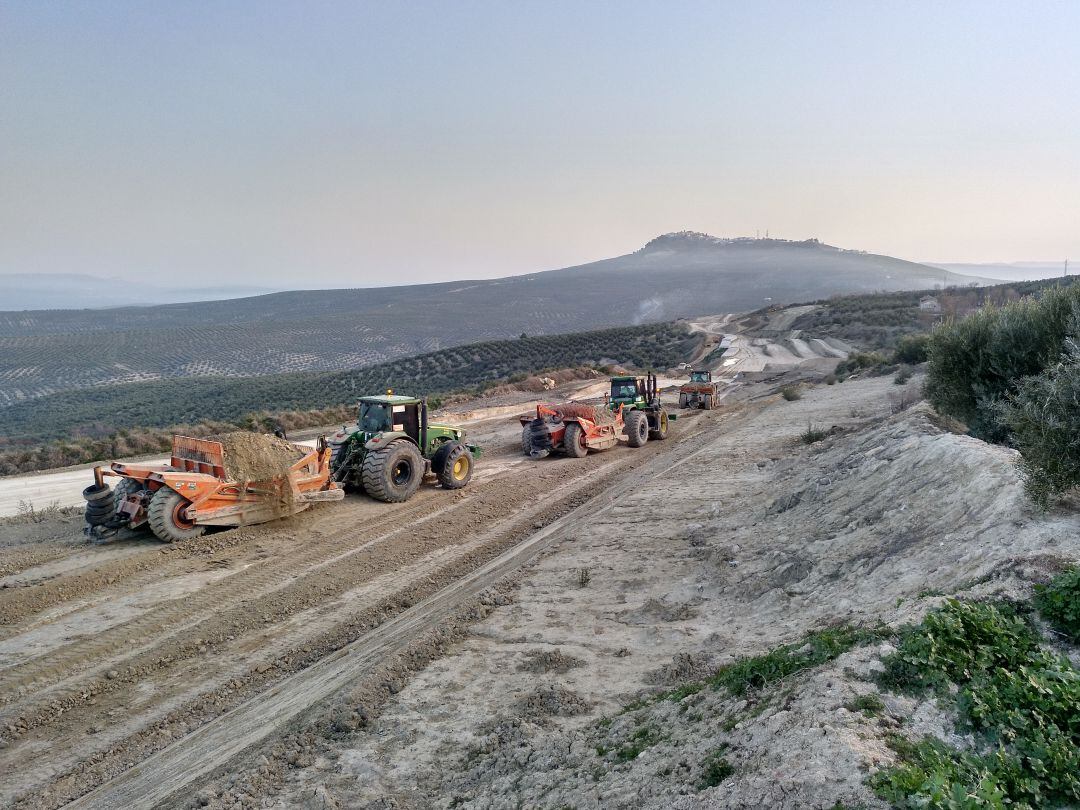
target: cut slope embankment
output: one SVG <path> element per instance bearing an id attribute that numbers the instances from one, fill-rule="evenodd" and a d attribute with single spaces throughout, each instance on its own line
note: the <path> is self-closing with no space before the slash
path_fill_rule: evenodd
<path id="1" fill-rule="evenodd" d="M 897 729 L 948 737 L 953 729 L 932 702 L 882 695 L 886 711 L 872 715 L 856 708 L 877 690 L 867 677 L 888 645 L 873 641 L 766 688 L 737 693 L 700 686 L 716 668 L 805 638 L 807 633 L 840 624 L 867 628 L 916 620 L 950 593 L 1021 596 L 1049 570 L 1080 557 L 1080 520 L 1071 514 L 1040 515 L 1029 509 L 1011 451 L 943 430 L 925 404 L 894 415 L 891 379 L 815 388 L 801 399 L 731 415 L 707 451 L 651 487 L 627 496 L 524 575 L 512 605 L 496 609 L 450 654 L 418 674 L 367 729 L 323 746 L 315 767 L 291 771 L 279 797 L 284 804 L 315 794 L 351 807 L 382 800 L 404 807 L 764 807 L 882 806 L 865 784 L 867 772 L 894 760 L 885 735 Z M 819 444 L 804 448 L 796 438 L 808 422 L 843 429 Z M 670 699 L 650 700 L 649 695 L 673 689 Z"/>

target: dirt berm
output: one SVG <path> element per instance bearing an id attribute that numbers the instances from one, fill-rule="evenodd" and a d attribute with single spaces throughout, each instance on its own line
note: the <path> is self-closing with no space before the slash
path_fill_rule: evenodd
<path id="1" fill-rule="evenodd" d="M 740 697 L 709 688 L 653 703 L 649 696 L 704 677 L 721 665 L 802 640 L 810 631 L 843 624 L 866 628 L 914 621 L 949 594 L 1023 596 L 1049 572 L 1080 557 L 1080 521 L 1073 512 L 1033 512 L 1022 490 L 1012 451 L 949 432 L 925 404 L 892 414 L 896 385 L 886 379 L 815 388 L 798 401 L 775 403 L 732 424 L 709 451 L 652 486 L 628 495 L 522 575 L 512 604 L 495 608 L 452 652 L 417 674 L 364 729 L 318 739 L 302 765 L 286 770 L 272 807 L 515 807 L 814 808 L 883 806 L 866 785 L 867 776 L 895 756 L 884 740 L 889 732 L 960 739 L 936 703 L 883 694 L 884 710 L 871 716 L 852 702 L 877 690 L 869 675 L 889 648 L 880 641 L 860 646 L 828 663 Z M 807 448 L 797 440 L 809 422 L 838 431 Z M 213 806 L 226 787 L 218 783 L 202 795 Z M 247 782 L 241 772 L 227 786 L 236 795 Z"/>

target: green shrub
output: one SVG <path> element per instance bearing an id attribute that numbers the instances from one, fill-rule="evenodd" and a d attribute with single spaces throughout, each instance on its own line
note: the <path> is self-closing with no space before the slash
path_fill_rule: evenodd
<path id="1" fill-rule="evenodd" d="M 893 361 L 897 363 L 912 365 L 917 365 L 924 362 L 928 359 L 928 348 L 930 340 L 930 336 L 927 332 L 901 336 L 896 345 Z"/>
<path id="2" fill-rule="evenodd" d="M 877 352 L 856 352 L 851 354 L 837 365 L 834 372 L 835 376 L 841 381 L 858 372 L 865 370 L 877 371 L 887 366 L 887 360 L 883 355 Z"/>
<path id="3" fill-rule="evenodd" d="M 780 390 L 781 396 L 787 401 L 795 401 L 802 398 L 802 394 L 797 385 L 785 385 Z"/>
<path id="4" fill-rule="evenodd" d="M 1002 418 L 1000 404 L 1026 377 L 1038 374 L 1060 358 L 1067 335 L 1074 333 L 1080 308 L 1080 288 L 1047 288 L 1040 297 L 1012 301 L 1000 307 L 986 307 L 961 320 L 947 321 L 934 330 L 930 338 L 926 390 L 927 398 L 937 410 L 963 421 L 973 435 L 988 441 L 1003 442 L 1009 430 Z"/>
<path id="5" fill-rule="evenodd" d="M 912 370 L 908 367 L 902 367 L 896 374 L 894 377 L 894 384 L 899 385 L 905 385 L 911 378 L 913 374 Z"/>
<path id="6" fill-rule="evenodd" d="M 1011 433 L 1012 441 L 1021 452 L 1021 467 L 1028 493 L 1037 504 L 1046 506 L 1052 497 L 1080 484 L 1080 410 L 1075 406 L 1080 399 L 1080 353 L 1074 347 L 1066 358 L 1042 373 L 1028 377 L 1020 382 L 1016 391 L 998 408 L 999 418 Z"/>
<path id="7" fill-rule="evenodd" d="M 1053 579 L 1049 584 L 1036 586 L 1035 605 L 1040 614 L 1057 630 L 1070 638 L 1074 642 L 1080 641 L 1080 568 L 1070 568 Z"/>
<path id="8" fill-rule="evenodd" d="M 829 436 L 829 431 L 813 428 L 812 423 L 808 423 L 807 430 L 800 435 L 800 441 L 804 444 L 812 444 L 822 440 Z"/>

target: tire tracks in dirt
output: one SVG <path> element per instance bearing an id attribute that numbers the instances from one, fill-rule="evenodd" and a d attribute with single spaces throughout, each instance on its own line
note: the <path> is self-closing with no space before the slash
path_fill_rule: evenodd
<path id="1" fill-rule="evenodd" d="M 155 671 L 163 673 L 174 670 L 179 663 L 209 657 L 224 650 L 224 642 L 235 640 L 239 630 L 264 631 L 302 610 L 317 607 L 359 583 L 356 570 L 337 561 L 320 575 L 318 583 L 293 581 L 280 590 L 288 592 L 296 600 L 286 607 L 246 604 L 195 627 L 161 656 L 160 650 L 142 653 L 114 678 L 98 680 L 73 688 L 65 699 L 39 697 L 37 716 L 15 718 L 19 734 L 56 737 L 48 728 L 60 721 L 63 729 L 84 722 L 101 711 L 88 708 L 103 697 L 146 685 Z M 549 469 L 536 474 L 536 467 L 510 477 L 507 483 L 495 479 L 473 498 L 448 507 L 462 514 L 456 519 L 443 508 L 429 509 L 426 518 L 394 530 L 389 535 L 411 530 L 417 537 L 399 554 L 385 556 L 374 574 L 391 570 L 425 550 L 462 543 L 445 537 L 449 529 L 458 537 L 470 538 L 496 521 L 494 531 L 511 531 L 505 527 L 524 520 L 529 526 L 519 526 L 495 545 L 515 542 L 540 522 L 521 503 L 540 504 L 540 512 L 560 513 L 562 506 L 545 506 L 535 497 L 537 488 L 549 496 L 559 480 L 587 484 L 599 468 L 613 463 L 609 453 L 570 466 L 553 459 Z M 291 666 L 307 666 L 330 649 L 325 641 L 306 645 L 285 658 L 287 671 Z M 247 683 L 258 689 L 269 678 L 282 675 L 280 666 L 271 674 L 251 673 L 242 685 L 232 681 L 223 691 L 228 695 L 248 694 Z M 392 597 L 382 602 L 373 615 L 386 616 L 405 609 L 415 600 L 407 595 L 400 603 Z M 215 716 L 223 705 L 218 696 L 197 698 L 196 703 L 209 704 L 209 717 Z M 625 453 L 615 460 L 631 464 L 641 452 Z M 113 742 L 113 751 L 128 751 L 129 745 Z M 348 641 L 337 633 L 330 633 L 338 646 Z M 95 757 L 113 760 L 106 751 Z M 446 578 L 441 576 L 436 584 L 445 584 Z M 420 531 L 425 523 L 430 524 L 425 533 Z M 264 607 L 273 608 L 271 613 L 262 612 Z M 371 625 L 370 618 L 360 624 Z M 160 747 L 162 738 L 153 741 Z M 395 522 L 403 517 L 397 512 Z"/>
<path id="2" fill-rule="evenodd" d="M 692 436 L 676 444 L 674 463 L 667 452 L 637 453 L 604 479 L 583 483 L 580 499 L 563 504 L 571 508 L 546 526 L 504 545 L 503 551 L 454 578 L 421 601 L 385 621 L 342 648 L 210 722 L 69 805 L 74 808 L 106 808 L 157 805 L 272 734 L 314 706 L 362 676 L 373 673 L 384 662 L 407 651 L 410 642 L 435 629 L 482 591 L 519 569 L 574 528 L 612 508 L 620 496 L 708 450 L 711 444 L 693 447 Z"/>

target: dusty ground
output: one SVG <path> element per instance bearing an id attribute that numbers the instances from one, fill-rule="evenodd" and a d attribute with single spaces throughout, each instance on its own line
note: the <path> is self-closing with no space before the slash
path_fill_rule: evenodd
<path id="1" fill-rule="evenodd" d="M 144 535 L 97 547 L 81 541 L 79 516 L 61 510 L 38 519 L 13 518 L 0 527 L 0 772 L 0 805 L 56 808 L 208 726 L 227 712 L 287 687 L 291 676 L 372 635 L 529 539 L 534 540 L 574 510 L 648 464 L 694 452 L 694 435 L 724 420 L 722 412 L 685 414 L 670 440 L 633 450 L 623 445 L 580 461 L 553 458 L 535 462 L 519 455 L 520 425 L 512 415 L 479 410 L 468 431 L 486 450 L 471 487 L 454 494 L 429 485 L 406 505 L 385 505 L 357 496 L 272 524 L 212 534 L 168 547 Z M 427 655 L 452 635 L 454 626 L 473 617 L 484 598 L 447 600 L 444 607 L 462 610 L 461 616 L 440 615 L 410 628 L 419 646 L 398 651 L 407 656 Z M 409 667 L 402 664 L 394 677 L 403 678 Z"/>
<path id="2" fill-rule="evenodd" d="M 885 694 L 886 716 L 872 718 L 846 707 L 856 696 L 876 691 L 867 678 L 888 646 L 860 647 L 829 665 L 743 701 L 709 690 L 682 700 L 637 706 L 641 696 L 703 677 L 718 665 L 800 639 L 810 630 L 842 622 L 865 626 L 914 620 L 948 593 L 1022 595 L 1061 562 L 1080 559 L 1080 521 L 1073 513 L 1034 514 L 1022 492 L 1012 452 L 946 431 L 923 405 L 896 414 L 897 386 L 887 378 L 808 389 L 803 399 L 734 413 L 703 438 L 708 450 L 581 526 L 520 577 L 515 590 L 446 655 L 418 672 L 363 729 L 298 738 L 303 764 L 275 774 L 282 784 L 260 798 L 273 806 L 404 808 L 439 807 L 787 807 L 880 806 L 863 782 L 868 772 L 893 758 L 882 737 L 895 728 L 950 735 L 948 724 L 931 706 Z M 226 805 L 253 783 L 243 773 L 235 783 L 216 781 L 202 800 Z M 704 763 L 721 751 L 735 772 L 715 787 L 703 787 Z M 806 448 L 797 439 L 807 424 L 839 428 L 829 439 Z M 646 742 L 638 755 L 622 759 L 619 752 L 636 739 Z"/>
<path id="3" fill-rule="evenodd" d="M 97 547 L 80 542 L 78 517 L 62 512 L 0 520 L 0 804 L 19 808 L 165 806 L 344 808 L 511 807 L 790 807 L 877 806 L 863 783 L 868 772 L 891 758 L 881 738 L 888 729 L 948 731 L 934 707 L 886 695 L 887 715 L 871 719 L 845 705 L 876 688 L 866 678 L 883 651 L 879 645 L 857 648 L 831 664 L 739 701 L 710 689 L 678 701 L 640 702 L 651 694 L 705 677 L 719 665 L 802 638 L 808 631 L 841 621 L 866 626 L 911 620 L 952 592 L 1021 594 L 1062 561 L 1080 559 L 1079 521 L 1070 513 L 1034 514 L 1023 495 L 1011 452 L 948 432 L 923 405 L 907 409 L 921 380 L 902 388 L 887 378 L 803 387 L 801 400 L 785 401 L 776 390 L 794 377 L 813 377 L 817 356 L 795 372 L 730 386 L 723 410 L 681 413 L 668 440 L 571 459 L 521 457 L 517 415 L 533 399 L 525 392 L 467 405 L 470 435 L 486 448 L 472 487 L 458 493 L 427 486 L 408 504 L 388 505 L 354 496 L 281 522 L 219 533 L 168 547 L 144 536 Z M 707 763 L 721 752 L 734 771 L 717 785 L 705 786 Z M 798 438 L 811 426 L 829 437 L 808 447 Z"/>

